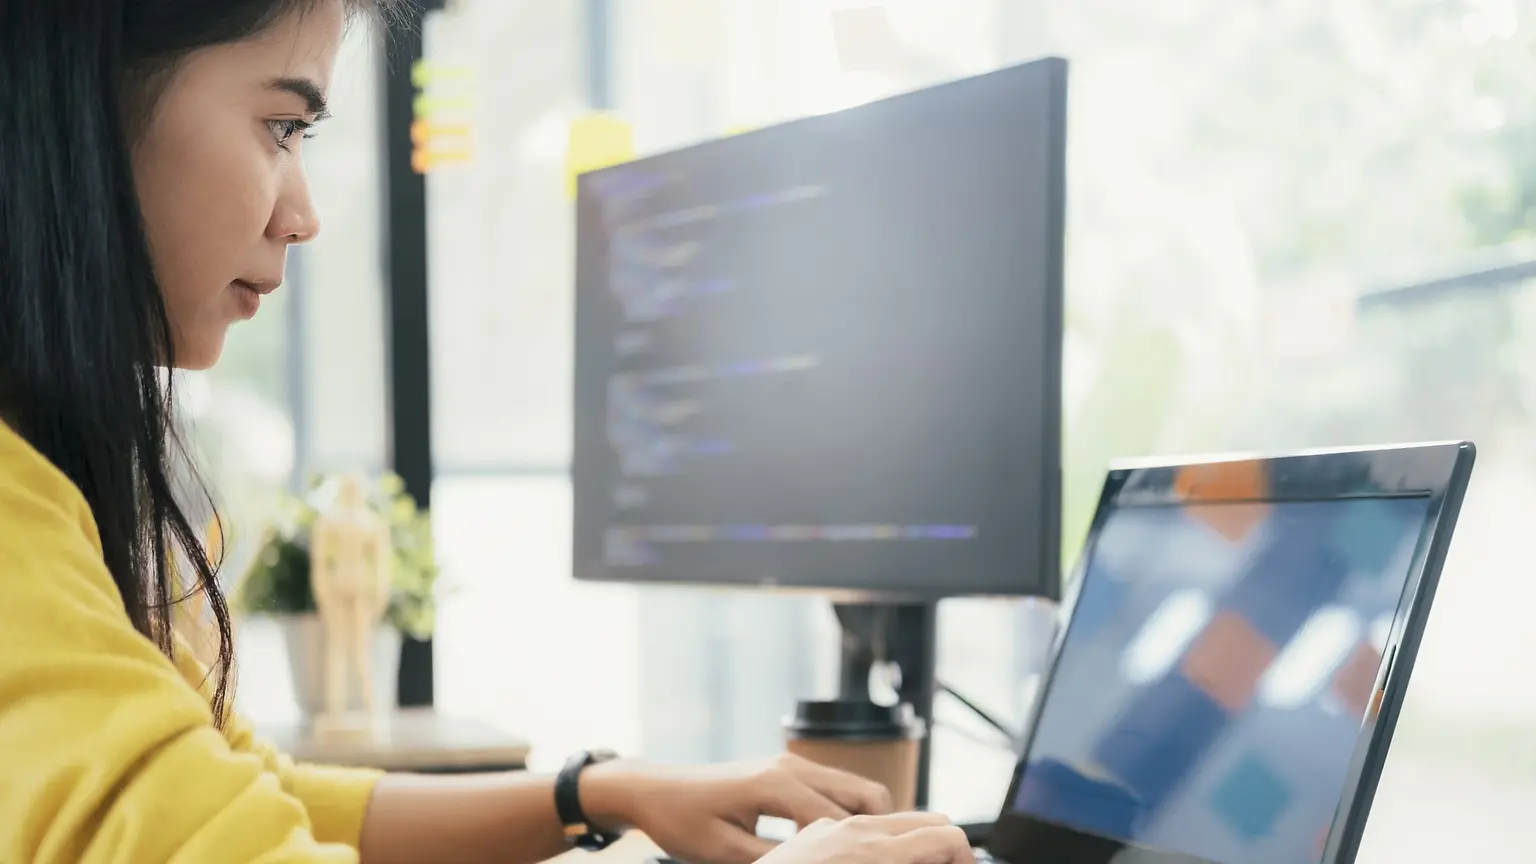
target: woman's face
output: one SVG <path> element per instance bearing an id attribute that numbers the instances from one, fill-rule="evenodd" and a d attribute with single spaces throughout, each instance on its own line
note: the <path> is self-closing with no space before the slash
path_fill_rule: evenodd
<path id="1" fill-rule="evenodd" d="M 202 49 L 186 57 L 166 86 L 134 149 L 134 172 L 153 261 L 164 295 L 173 335 L 176 366 L 203 370 L 218 361 L 230 325 L 256 315 L 262 295 L 275 290 L 283 278 L 288 245 L 313 240 L 319 229 L 300 156 L 306 128 L 323 117 L 334 64 L 343 34 L 345 15 L 341 0 L 321 0 L 280 21 L 259 35 L 241 42 Z"/>

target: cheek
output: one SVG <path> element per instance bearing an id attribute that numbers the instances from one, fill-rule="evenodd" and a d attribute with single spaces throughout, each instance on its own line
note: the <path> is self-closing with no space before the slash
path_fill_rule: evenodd
<path id="1" fill-rule="evenodd" d="M 136 157 L 135 175 L 153 260 L 172 319 L 184 324 L 200 316 L 202 307 L 221 298 L 229 282 L 244 275 L 263 240 L 275 198 L 274 163 L 252 134 L 215 134 L 205 128 L 198 135 L 160 135 L 147 138 Z"/>

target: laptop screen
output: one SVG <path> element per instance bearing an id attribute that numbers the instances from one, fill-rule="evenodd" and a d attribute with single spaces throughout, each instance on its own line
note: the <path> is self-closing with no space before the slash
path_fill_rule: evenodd
<path id="1" fill-rule="evenodd" d="M 1430 499 L 1426 496 L 1114 507 L 1107 514 L 1089 554 L 1077 603 L 1010 807 L 1016 813 L 1092 835 L 1217 864 L 1287 864 L 1318 859 L 1347 778 L 1365 714 L 1375 708 L 1377 675 L 1418 541 L 1429 517 Z"/>

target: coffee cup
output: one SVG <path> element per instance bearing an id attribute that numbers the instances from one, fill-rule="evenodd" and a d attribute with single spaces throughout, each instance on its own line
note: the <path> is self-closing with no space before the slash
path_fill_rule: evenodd
<path id="1" fill-rule="evenodd" d="M 856 700 L 799 701 L 793 713 L 784 720 L 787 750 L 792 754 L 878 782 L 889 790 L 893 805 L 898 812 L 915 808 L 918 765 L 921 743 L 926 733 L 926 724 L 907 703 L 889 706 Z"/>

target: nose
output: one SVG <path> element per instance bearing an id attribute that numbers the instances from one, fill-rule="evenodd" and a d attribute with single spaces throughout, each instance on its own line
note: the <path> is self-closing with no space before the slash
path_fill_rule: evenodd
<path id="1" fill-rule="evenodd" d="M 288 244 L 299 244 L 311 242 L 319 235 L 320 221 L 312 200 L 308 183 L 303 171 L 299 169 L 293 171 L 275 205 L 266 233 L 270 237 Z"/>

